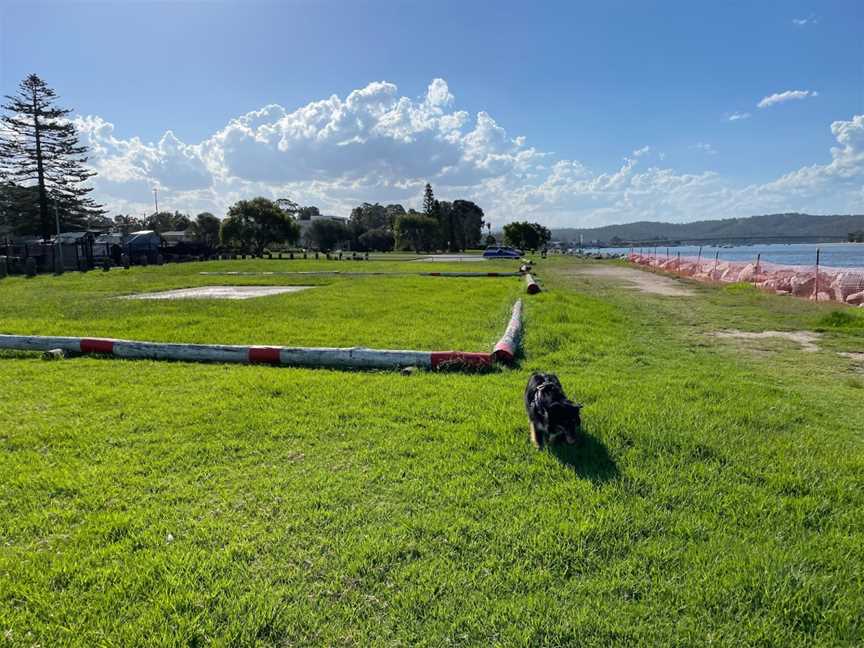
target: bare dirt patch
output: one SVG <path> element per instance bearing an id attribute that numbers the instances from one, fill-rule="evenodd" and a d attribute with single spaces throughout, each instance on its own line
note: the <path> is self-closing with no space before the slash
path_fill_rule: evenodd
<path id="1" fill-rule="evenodd" d="M 627 287 L 641 292 L 669 296 L 694 296 L 695 292 L 670 278 L 649 272 L 620 266 L 587 266 L 573 270 L 573 274 L 593 276 L 621 281 L 632 285 Z"/>
<path id="2" fill-rule="evenodd" d="M 845 357 L 857 362 L 861 362 L 864 363 L 864 352 L 838 352 L 839 356 Z"/>
<path id="3" fill-rule="evenodd" d="M 197 299 L 218 299 L 241 300 L 297 292 L 313 287 L 314 286 L 202 286 L 193 288 L 178 289 L 158 292 L 142 293 L 125 296 L 123 299 L 150 300 Z"/>
<path id="4" fill-rule="evenodd" d="M 819 333 L 807 331 L 775 331 L 747 332 L 732 329 L 734 330 L 718 331 L 711 333 L 712 336 L 719 338 L 745 340 L 754 340 L 777 339 L 793 342 L 799 345 L 802 351 L 809 352 L 816 352 L 820 349 L 816 343 L 821 337 Z"/>

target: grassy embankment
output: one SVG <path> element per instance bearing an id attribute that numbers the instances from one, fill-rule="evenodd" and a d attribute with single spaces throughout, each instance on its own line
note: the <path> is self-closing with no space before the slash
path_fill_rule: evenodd
<path id="1" fill-rule="evenodd" d="M 694 297 L 673 298 L 633 293 L 609 281 L 578 276 L 574 259 L 549 259 L 537 267 L 549 291 L 526 299 L 526 356 L 519 369 L 486 375 L 414 374 L 120 361 L 85 357 L 51 364 L 24 354 L 0 354 L 0 635 L 11 645 L 201 645 L 209 642 L 239 645 L 646 645 L 669 644 L 856 645 L 864 641 L 864 529 L 863 374 L 837 351 L 864 351 L 864 319 L 854 311 L 756 293 L 747 287 L 694 287 Z M 170 341 L 487 349 L 501 331 L 521 284 L 518 279 L 201 278 L 200 269 L 297 269 L 288 261 L 203 264 L 0 281 L 0 332 L 107 336 Z M 587 445 L 577 452 L 536 453 L 528 443 L 520 395 L 529 370 L 556 370 L 571 395 L 583 402 Z M 130 292 L 223 283 L 321 283 L 302 293 L 237 302 L 135 302 L 110 299 Z M 825 330 L 817 354 L 775 341 L 736 344 L 711 338 L 712 330 Z M 422 265 L 370 262 L 357 268 L 418 268 Z"/>

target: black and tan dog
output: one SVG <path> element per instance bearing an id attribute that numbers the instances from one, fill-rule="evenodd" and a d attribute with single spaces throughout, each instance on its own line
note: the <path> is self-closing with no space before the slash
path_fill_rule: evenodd
<path id="1" fill-rule="evenodd" d="M 532 442 L 537 448 L 542 448 L 546 441 L 553 444 L 560 442 L 562 438 L 569 444 L 578 443 L 581 430 L 580 404 L 572 402 L 566 396 L 559 380 L 555 374 L 534 373 L 529 379 L 525 392 L 525 404 L 530 423 L 530 434 Z"/>

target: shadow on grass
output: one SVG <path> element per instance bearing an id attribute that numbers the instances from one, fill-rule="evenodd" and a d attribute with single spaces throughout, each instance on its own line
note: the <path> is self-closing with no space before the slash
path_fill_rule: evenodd
<path id="1" fill-rule="evenodd" d="M 563 444 L 555 444 L 547 446 L 550 452 L 560 463 L 573 469 L 577 476 L 590 480 L 595 483 L 602 483 L 616 478 L 620 475 L 617 466 L 603 443 L 595 437 L 583 432 L 580 442 L 573 445 Z"/>

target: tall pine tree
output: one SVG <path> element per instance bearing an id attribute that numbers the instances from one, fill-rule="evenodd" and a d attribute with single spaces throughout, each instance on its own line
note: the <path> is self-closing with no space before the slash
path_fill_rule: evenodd
<path id="1" fill-rule="evenodd" d="M 423 205 L 423 212 L 426 216 L 433 217 L 435 213 L 435 205 L 436 201 L 434 195 L 431 184 L 427 183 L 425 186 Z"/>
<path id="2" fill-rule="evenodd" d="M 86 168 L 86 147 L 79 145 L 76 129 L 66 116 L 73 111 L 54 106 L 57 95 L 38 75 L 31 74 L 21 82 L 16 96 L 6 96 L 7 102 L 1 107 L 6 113 L 0 120 L 2 127 L 0 134 L 0 179 L 18 186 L 36 188 L 36 205 L 28 204 L 17 205 L 19 213 L 30 213 L 38 205 L 38 224 L 30 221 L 29 226 L 47 239 L 53 232 L 53 209 L 49 210 L 49 206 L 57 208 L 64 221 L 80 221 L 103 214 L 105 210 L 86 195 L 93 189 L 82 185 L 96 173 Z M 33 195 L 29 190 L 21 195 Z"/>

